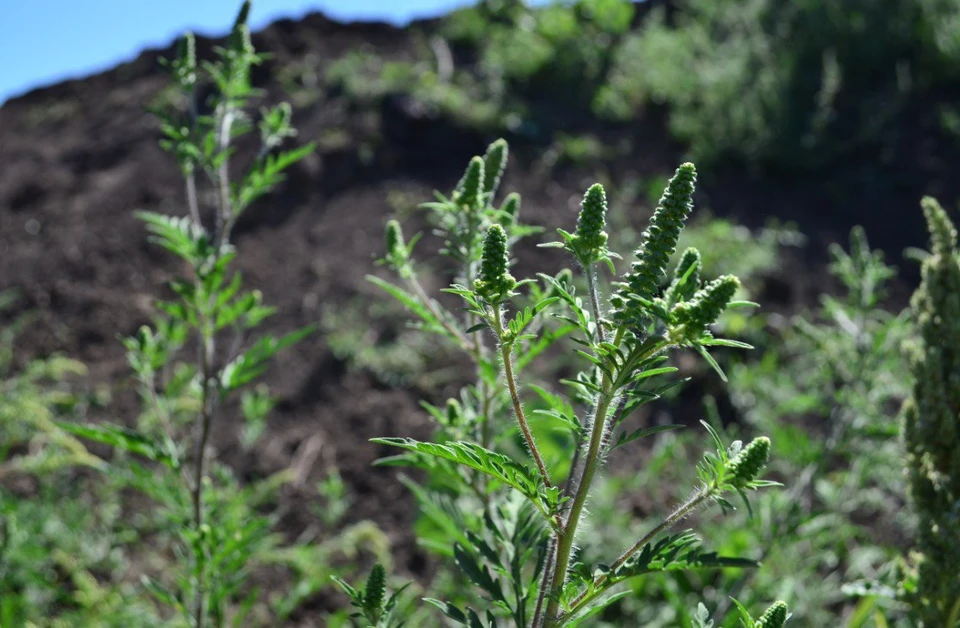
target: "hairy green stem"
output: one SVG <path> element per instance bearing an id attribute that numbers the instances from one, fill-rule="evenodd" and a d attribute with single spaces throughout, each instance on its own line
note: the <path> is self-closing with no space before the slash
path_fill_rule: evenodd
<path id="1" fill-rule="evenodd" d="M 601 392 L 598 396 L 592 423 L 591 435 L 579 477 L 573 486 L 574 494 L 572 502 L 565 524 L 559 533 L 556 564 L 551 578 L 545 577 L 542 586 L 547 586 L 548 579 L 552 596 L 543 619 L 546 626 L 555 626 L 559 617 L 559 594 L 565 581 L 578 526 L 595 475 L 601 461 L 601 449 L 608 430 L 608 416 L 611 404 L 616 398 L 616 393 L 624 384 L 623 379 L 644 360 L 662 348 L 662 343 L 649 340 L 642 345 L 634 349 L 615 378 L 605 373 L 601 383 Z M 620 346 L 626 334 L 626 328 L 619 327 L 613 342 L 614 346 Z M 622 411 L 622 406 L 618 406 L 617 412 Z"/>
<path id="2" fill-rule="evenodd" d="M 476 334 L 470 352 L 476 366 L 477 378 L 477 391 L 482 400 L 482 408 L 480 420 L 481 428 L 480 442 L 483 447 L 490 448 L 492 429 L 490 422 L 490 404 L 491 396 L 483 379 L 482 364 L 486 356 L 486 347 L 480 334 Z M 470 250 L 464 253 L 463 275 L 464 285 L 473 287 L 476 277 L 476 265 L 471 260 Z M 467 329 L 473 328 L 480 321 L 476 315 L 468 312 L 466 316 Z M 472 218 L 468 218 L 471 243 L 475 237 L 478 226 Z"/>
<path id="3" fill-rule="evenodd" d="M 548 542 L 547 556 L 544 563 L 543 576 L 543 581 L 546 582 L 552 572 L 556 561 L 557 543 L 557 536 L 552 534 Z M 548 591 L 548 587 L 542 585 L 539 590 L 534 614 L 534 618 L 532 628 L 542 628 L 544 617 L 543 615 L 544 605 Z"/>
<path id="4" fill-rule="evenodd" d="M 552 574 L 545 574 L 541 587 L 547 587 L 552 597 L 548 603 L 544 619 L 547 626 L 552 625 L 559 609 L 559 595 L 566 577 L 578 525 L 594 475 L 599 465 L 599 455 L 605 430 L 605 425 L 609 407 L 614 398 L 613 391 L 613 383 L 611 377 L 605 373 L 602 378 L 601 389 L 595 407 L 590 438 L 579 478 L 574 484 L 574 497 L 563 529 L 558 532 L 556 560 Z M 614 343 L 618 345 L 622 341 L 624 333 L 622 327 L 618 332 Z"/>
<path id="5" fill-rule="evenodd" d="M 588 291 L 595 320 L 596 326 L 596 331 L 595 342 L 599 343 L 605 341 L 604 332 L 601 320 L 601 314 L 598 291 L 593 266 L 592 264 L 585 266 L 585 271 L 588 284 Z M 575 473 L 579 465 L 582 446 L 582 439 L 578 439 L 571 463 L 569 473 L 563 487 L 563 495 L 571 496 L 571 490 L 575 490 L 574 482 L 575 478 Z"/>
<path id="6" fill-rule="evenodd" d="M 512 363 L 512 344 L 500 342 L 501 355 L 504 367 L 505 378 L 507 382 L 516 418 L 524 438 L 546 487 L 552 487 L 547 470 L 535 441 L 534 437 L 524 413 L 518 391 Z M 503 332 L 502 313 L 499 306 L 494 306 L 494 320 L 497 335 L 502 339 Z"/>
<path id="7" fill-rule="evenodd" d="M 435 301 L 429 297 L 416 277 L 412 273 L 408 279 L 408 283 L 424 305 L 440 322 L 444 329 L 454 336 L 461 345 L 461 348 L 468 353 L 475 353 L 477 344 L 468 339 L 462 332 L 449 322 L 446 316 L 438 309 Z"/>
<path id="8" fill-rule="evenodd" d="M 602 320 L 596 276 L 593 264 L 589 264 L 584 268 L 588 285 L 588 291 L 595 321 L 596 327 L 596 335 L 595 340 L 598 344 L 605 341 L 605 337 Z"/>
<path id="9" fill-rule="evenodd" d="M 545 621 L 548 626 L 552 625 L 559 607 L 558 595 L 566 578 L 576 532 L 593 477 L 599 465 L 599 452 L 602 440 L 606 415 L 613 398 L 609 391 L 610 387 L 609 378 L 604 375 L 604 390 L 598 399 L 594 415 L 592 432 L 579 481 L 577 482 L 574 496 L 565 525 L 559 535 L 557 543 L 557 556 L 552 575 L 545 574 L 544 584 L 549 582 L 549 590 L 553 595 L 547 607 Z"/>

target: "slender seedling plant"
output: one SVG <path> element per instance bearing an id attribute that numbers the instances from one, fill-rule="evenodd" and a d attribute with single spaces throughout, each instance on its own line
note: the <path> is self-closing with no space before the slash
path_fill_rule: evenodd
<path id="1" fill-rule="evenodd" d="M 267 335 L 251 341 L 252 334 L 275 309 L 264 305 L 259 291 L 243 291 L 241 275 L 230 268 L 238 255 L 230 239 L 239 218 L 255 201 L 283 181 L 283 172 L 314 149 L 312 144 L 286 151 L 278 147 L 296 132 L 291 124 L 292 110 L 286 102 L 261 111 L 258 121 L 247 114 L 251 101 L 261 93 L 251 85 L 251 68 L 265 60 L 252 46 L 248 22 L 250 2 L 244 2 L 224 46 L 215 49 L 215 60 L 198 62 L 194 36 L 188 32 L 180 42 L 176 58 L 167 64 L 187 107 L 155 112 L 162 125 L 162 147 L 175 156 L 185 181 L 185 217 L 138 211 L 154 241 L 180 259 L 187 272 L 170 283 L 174 299 L 158 301 L 155 321 L 124 341 L 147 412 L 137 431 L 105 426 L 71 426 L 73 431 L 164 464 L 180 482 L 161 486 L 133 461 L 128 461 L 138 486 L 159 500 L 174 521 L 181 521 L 179 554 L 190 567 L 173 590 L 151 579 L 147 585 L 159 598 L 179 611 L 189 626 L 224 625 L 227 604 L 243 585 L 246 563 L 264 537 L 265 520 L 252 514 L 253 498 L 234 489 L 224 468 L 211 469 L 210 443 L 228 397 L 263 374 L 272 356 L 312 332 L 311 326 L 277 338 Z M 235 141 L 258 129 L 261 147 L 238 182 L 231 180 L 231 162 L 236 154 Z M 242 408 L 247 415 L 264 413 L 270 408 L 262 390 L 244 393 Z M 197 187 L 205 179 L 216 200 L 210 208 L 204 207 Z M 179 354 L 194 345 L 195 360 L 178 361 Z M 206 101 L 200 102 L 200 92 L 213 92 Z M 246 416 L 254 422 L 263 416 Z"/>
<path id="2" fill-rule="evenodd" d="M 487 608 L 480 610 L 428 598 L 455 622 L 469 626 L 494 626 L 499 616 L 511 617 L 517 626 L 574 626 L 627 594 L 612 590 L 624 581 L 650 572 L 721 566 L 753 567 L 752 561 L 704 552 L 692 531 L 666 534 L 680 521 L 710 501 L 732 510 L 727 496 L 773 484 L 759 479 L 768 457 L 771 442 L 765 437 L 725 447 L 716 431 L 704 422 L 715 447 L 698 467 L 699 485 L 686 500 L 608 563 L 588 566 L 575 549 L 595 480 L 611 450 L 677 425 L 626 429 L 627 417 L 677 381 L 654 387 L 650 382 L 677 369 L 666 365 L 671 350 L 694 348 L 724 377 L 707 348 L 715 346 L 750 348 L 743 343 L 714 337 L 708 329 L 727 308 L 752 304 L 733 300 L 740 284 L 732 275 L 702 283 L 699 252 L 686 250 L 668 285 L 662 287 L 682 227 L 691 210 L 696 174 L 693 164 L 682 164 L 667 186 L 626 275 L 606 287 L 601 277 L 604 266 L 614 273 L 616 254 L 607 248 L 605 191 L 598 183 L 586 191 L 574 234 L 559 229 L 561 241 L 545 245 L 565 249 L 577 263 L 588 298 L 579 298 L 572 273 L 518 280 L 510 273 L 512 244 L 536 230 L 518 224 L 519 197 L 511 193 L 498 207 L 493 204 L 507 156 L 506 142 L 498 139 L 482 157 L 474 157 L 452 195 L 426 205 L 445 244 L 440 252 L 455 261 L 455 283 L 447 290 L 465 303 L 461 318 L 423 290 L 412 255 L 416 238 L 406 245 L 397 221 L 387 223 L 387 253 L 383 260 L 406 286 L 370 279 L 409 307 L 425 330 L 446 338 L 474 359 L 478 378 L 444 408 L 426 406 L 441 426 L 438 443 L 395 437 L 374 439 L 375 443 L 400 447 L 408 452 L 381 462 L 427 468 L 429 479 L 425 488 L 407 480 L 432 523 L 445 532 L 452 549 L 444 553 L 442 540 L 431 540 L 429 547 L 454 559 L 468 578 L 480 589 Z M 535 357 L 565 335 L 574 340 L 587 368 L 563 383 L 570 391 L 569 399 L 533 383 L 524 388 L 521 376 Z M 531 417 L 550 420 L 569 435 L 566 460 L 549 460 Z M 547 408 L 531 412 L 523 401 L 532 391 Z M 549 324 L 548 313 L 560 326 Z M 511 455 L 492 449 L 499 445 Z"/>

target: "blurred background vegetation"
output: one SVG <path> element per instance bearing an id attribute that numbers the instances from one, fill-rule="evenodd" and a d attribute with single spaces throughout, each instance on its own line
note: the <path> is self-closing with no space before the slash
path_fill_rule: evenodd
<path id="1" fill-rule="evenodd" d="M 258 79 L 272 92 L 291 101 L 299 118 L 326 115 L 324 124 L 305 125 L 323 155 L 344 157 L 345 167 L 324 174 L 332 187 L 355 185 L 413 155 L 412 146 L 470 153 L 454 144 L 508 137 L 532 188 L 601 180 L 612 190 L 611 247 L 625 253 L 637 243 L 638 214 L 650 213 L 668 173 L 682 158 L 694 159 L 708 183 L 707 208 L 727 208 L 722 217 L 701 210 L 678 247 L 698 246 L 708 269 L 741 276 L 746 297 L 763 303 L 760 314 L 729 313 L 723 320 L 724 334 L 758 347 L 746 356 L 720 354 L 730 386 L 678 359 L 690 382 L 655 405 L 650 424 L 708 420 L 734 439 L 768 433 L 773 442 L 772 473 L 786 487 L 758 495 L 750 520 L 706 515 L 699 525 L 710 548 L 763 561 L 760 569 L 654 576 L 633 584 L 640 596 L 622 599 L 594 625 L 694 626 L 698 602 L 707 605 L 718 626 L 737 626 L 729 596 L 755 609 L 781 598 L 789 603 L 796 626 L 915 626 L 896 596 L 899 559 L 912 544 L 915 523 L 907 507 L 897 416 L 911 377 L 900 345 L 914 332 L 905 298 L 917 284 L 917 263 L 902 250 L 921 241 L 920 193 L 931 190 L 955 208 L 960 127 L 960 0 L 584 0 L 530 7 L 519 0 L 485 0 L 434 20 L 412 23 L 399 43 L 357 36 L 330 55 L 309 48 L 279 50 Z M 157 513 L 137 513 L 124 479 L 98 473 L 102 460 L 56 426 L 54 419 L 77 420 L 110 405 L 110 386 L 88 386 L 83 364 L 53 352 L 13 352 L 30 319 L 17 310 L 0 320 L 0 626 L 160 626 L 139 579 L 177 557 L 144 551 L 166 525 Z M 354 496 L 332 463 L 311 491 L 316 504 L 292 544 L 276 538 L 264 548 L 256 576 L 265 591 L 250 616 L 265 625 L 349 625 L 344 600 L 327 591 L 330 574 L 356 580 L 374 558 L 386 561 L 397 535 L 351 518 Z M 347 372 L 364 373 L 373 388 L 400 388 L 437 402 L 459 383 L 458 366 L 447 353 L 404 325 L 405 313 L 358 290 L 318 308 L 325 348 Z M 621 543 L 620 533 L 685 497 L 703 441 L 694 429 L 657 436 L 637 460 L 615 458 L 592 507 L 582 552 L 601 556 Z M 413 574 L 416 592 L 457 601 L 463 576 L 430 562 L 430 523 L 421 518 L 415 529 L 426 566 Z M 31 108 L 24 129 L 69 123 L 81 110 L 62 99 Z M 422 191 L 397 185 L 382 200 L 380 215 L 415 216 Z M 261 510 L 283 504 L 283 489 L 269 485 L 258 498 Z M 544 376 L 565 372 L 563 354 L 545 359 Z M 173 97 L 163 88 L 140 105 L 156 105 Z M 560 219 L 542 209 L 532 217 L 552 226 Z M 3 292 L 2 305 L 15 303 L 13 292 Z"/>

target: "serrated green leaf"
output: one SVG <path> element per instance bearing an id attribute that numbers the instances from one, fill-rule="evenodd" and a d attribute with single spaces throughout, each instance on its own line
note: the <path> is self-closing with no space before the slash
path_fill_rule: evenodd
<path id="1" fill-rule="evenodd" d="M 162 464 L 174 470 L 179 470 L 180 464 L 173 447 L 168 444 L 160 444 L 139 433 L 124 427 L 107 425 L 83 425 L 59 420 L 54 422 L 62 429 L 76 436 L 102 443 L 130 453 L 137 454 Z"/>
<path id="2" fill-rule="evenodd" d="M 621 433 L 615 442 L 609 448 L 610 451 L 634 441 L 657 433 L 679 429 L 682 429 L 686 426 L 679 424 L 670 424 L 638 429 L 628 434 L 625 432 Z"/>
<path id="3" fill-rule="evenodd" d="M 719 376 L 723 382 L 728 382 L 727 378 L 724 372 L 720 366 L 716 361 L 699 342 L 693 344 L 693 346 L 707 362 Z"/>
<path id="4" fill-rule="evenodd" d="M 221 386 L 224 392 L 234 390 L 248 383 L 259 376 L 267 370 L 267 363 L 277 352 L 298 342 L 317 329 L 317 325 L 311 325 L 286 334 L 278 338 L 270 336 L 265 336 L 244 352 L 224 367 L 221 373 Z"/>
<path id="5" fill-rule="evenodd" d="M 563 624 L 572 628 L 578 626 L 585 620 L 601 612 L 608 607 L 633 592 L 629 590 L 609 594 L 600 598 L 590 604 L 588 608 L 582 610 L 568 620 Z"/>
<path id="6" fill-rule="evenodd" d="M 454 544 L 454 556 L 456 563 L 472 582 L 481 588 L 490 595 L 493 601 L 506 601 L 500 582 L 494 578 L 487 567 L 478 563 L 475 556 L 471 555 L 460 543 Z"/>
<path id="7" fill-rule="evenodd" d="M 532 502 L 545 514 L 552 513 L 556 505 L 547 502 L 539 491 L 540 481 L 535 472 L 531 469 L 502 454 L 486 449 L 477 444 L 466 442 L 448 442 L 441 444 L 421 442 L 410 438 L 387 437 L 371 439 L 371 442 L 393 446 L 435 457 L 455 462 L 486 474 L 510 486 Z"/>
<path id="8" fill-rule="evenodd" d="M 433 333 L 444 335 L 449 337 L 450 333 L 445 329 L 442 321 L 435 316 L 431 310 L 427 307 L 415 296 L 407 292 L 401 288 L 376 276 L 368 275 L 367 280 L 385 291 L 401 303 L 412 313 L 421 319 L 424 323 L 426 329 Z"/>
<path id="9" fill-rule="evenodd" d="M 744 349 L 751 350 L 755 348 L 751 345 L 744 342 L 734 340 L 718 338 L 710 338 L 708 339 L 703 339 L 699 340 L 699 344 L 706 346 L 720 346 Z"/>

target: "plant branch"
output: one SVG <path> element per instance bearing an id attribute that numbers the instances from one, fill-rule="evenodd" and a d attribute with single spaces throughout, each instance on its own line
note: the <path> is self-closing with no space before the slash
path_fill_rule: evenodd
<path id="1" fill-rule="evenodd" d="M 414 274 L 412 272 L 408 278 L 408 283 L 418 297 L 427 309 L 438 319 L 445 330 L 458 340 L 463 350 L 469 353 L 475 353 L 477 344 L 465 336 L 460 330 L 455 327 L 437 306 L 436 302 L 428 296 L 426 292 Z"/>
<path id="2" fill-rule="evenodd" d="M 609 572 L 613 572 L 624 565 L 630 558 L 661 533 L 667 530 L 692 512 L 715 493 L 716 489 L 715 484 L 702 487 L 682 505 L 675 510 L 665 519 L 624 552 L 610 565 Z M 594 579 L 593 586 L 589 591 L 585 591 L 572 601 L 570 613 L 576 612 L 584 603 L 601 592 L 600 587 L 609 579 L 604 574 Z"/>
<path id="3" fill-rule="evenodd" d="M 494 321 L 496 328 L 496 332 L 501 341 L 500 347 L 502 360 L 504 365 L 505 378 L 507 382 L 515 414 L 522 433 L 546 487 L 549 488 L 553 486 L 529 425 L 522 408 L 513 370 L 512 359 L 512 344 L 502 342 L 503 332 L 502 313 L 499 306 L 494 306 Z"/>
<path id="4" fill-rule="evenodd" d="M 231 129 L 235 116 L 232 104 L 228 101 L 223 105 L 224 110 L 220 118 L 218 128 L 218 141 L 221 160 L 215 177 L 217 186 L 219 205 L 216 222 L 215 255 L 219 255 L 219 250 L 229 239 L 234 218 L 229 186 L 229 160 L 227 151 L 231 136 Z"/>
<path id="5" fill-rule="evenodd" d="M 556 561 L 557 541 L 556 535 L 551 535 L 548 544 L 547 556 L 544 564 L 543 577 L 545 582 L 553 570 Z M 545 602 L 548 591 L 547 587 L 541 586 L 539 591 L 535 609 L 533 623 L 531 628 L 542 628 L 544 619 L 543 614 L 543 606 Z"/>
<path id="6" fill-rule="evenodd" d="M 192 166 L 190 171 L 185 174 L 185 185 L 187 202 L 189 214 L 192 220 L 197 226 L 202 228 L 202 224 L 199 209 L 196 187 L 196 178 Z"/>
<path id="7" fill-rule="evenodd" d="M 596 331 L 594 341 L 598 344 L 605 341 L 604 331 L 601 320 L 599 297 L 593 265 L 584 265 L 588 286 L 588 290 L 596 326 Z M 576 472 L 579 465 L 581 452 L 583 443 L 581 438 L 577 441 L 570 467 L 569 473 L 563 487 L 563 494 L 569 496 L 571 492 L 576 490 L 575 479 Z"/>
<path id="8" fill-rule="evenodd" d="M 595 406 L 591 435 L 579 479 L 575 484 L 575 492 L 565 525 L 558 534 L 557 547 L 557 556 L 552 574 L 545 574 L 541 589 L 545 588 L 553 594 L 546 610 L 546 616 L 540 619 L 550 623 L 557 613 L 559 605 L 557 597 L 565 580 L 577 528 L 585 505 L 589 487 L 598 466 L 600 446 L 603 438 L 604 427 L 607 411 L 612 400 L 610 378 L 604 374 L 603 389 Z"/>

